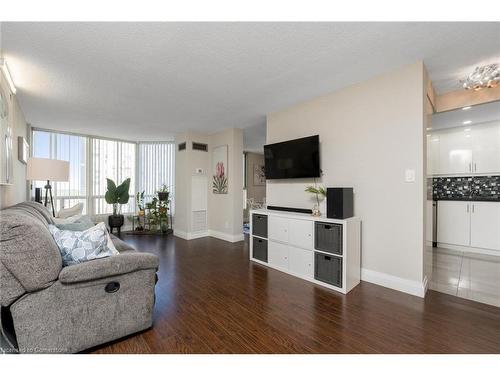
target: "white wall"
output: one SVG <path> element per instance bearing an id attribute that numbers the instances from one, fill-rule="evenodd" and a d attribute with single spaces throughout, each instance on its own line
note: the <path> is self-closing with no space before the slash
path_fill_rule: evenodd
<path id="1" fill-rule="evenodd" d="M 28 129 L 25 118 L 15 95 L 10 95 L 10 90 L 3 73 L 0 73 L 0 87 L 9 101 L 9 114 L 6 123 L 2 123 L 2 127 L 8 124 L 12 129 L 12 146 L 11 185 L 0 185 L 0 209 L 26 200 L 27 189 L 26 180 L 26 165 L 22 163 L 18 160 L 18 137 L 21 136 L 27 138 Z M 3 139 L 0 143 L 0 153 L 5 154 Z M 0 173 L 4 174 L 5 172 L 3 163 L 1 164 Z"/>
<path id="2" fill-rule="evenodd" d="M 328 187 L 353 186 L 355 214 L 362 219 L 362 275 L 364 279 L 417 295 L 423 295 L 424 209 L 425 205 L 424 154 L 425 125 L 424 120 L 424 65 L 419 62 L 396 71 L 269 115 L 267 119 L 267 144 L 316 134 L 320 136 L 322 178 L 318 182 Z M 299 180 L 267 181 L 267 203 L 273 205 L 312 208 L 313 202 L 310 196 L 304 192 L 306 185 L 314 183 L 312 179 Z M 406 168 L 415 169 L 417 180 L 413 183 L 404 182 Z"/>
<path id="3" fill-rule="evenodd" d="M 176 208 L 174 224 L 174 233 L 180 237 L 188 239 L 204 236 L 211 236 L 233 242 L 243 240 L 242 228 L 243 222 L 243 134 L 241 129 L 228 129 L 211 135 L 191 132 L 180 134 L 176 137 L 176 176 L 175 180 L 176 188 Z M 193 231 L 191 216 L 191 199 L 192 179 L 193 175 L 202 175 L 207 177 L 207 230 L 203 233 Z M 228 163 L 227 167 L 228 179 L 228 194 L 212 194 L 212 179 L 211 160 L 213 147 L 228 145 Z M 193 151 L 191 145 L 193 141 L 208 144 L 208 152 Z M 178 152 L 178 143 L 186 142 L 187 150 Z M 203 170 L 201 174 L 196 173 L 197 168 Z"/>

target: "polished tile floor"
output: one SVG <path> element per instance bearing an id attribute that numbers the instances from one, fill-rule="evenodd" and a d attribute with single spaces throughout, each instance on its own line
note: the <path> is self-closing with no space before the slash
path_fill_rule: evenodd
<path id="1" fill-rule="evenodd" d="M 433 262 L 432 267 L 432 275 L 430 285 L 430 289 L 483 303 L 500 307 L 500 256 L 496 256 L 484 255 L 441 248 L 433 248 L 432 258 Z"/>

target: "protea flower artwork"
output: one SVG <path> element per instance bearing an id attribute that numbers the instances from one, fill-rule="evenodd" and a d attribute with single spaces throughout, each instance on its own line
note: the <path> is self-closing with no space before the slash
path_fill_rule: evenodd
<path id="1" fill-rule="evenodd" d="M 224 162 L 217 162 L 215 170 L 216 173 L 213 177 L 213 193 L 218 194 L 227 194 L 228 190 L 228 184 L 227 177 L 225 174 Z"/>

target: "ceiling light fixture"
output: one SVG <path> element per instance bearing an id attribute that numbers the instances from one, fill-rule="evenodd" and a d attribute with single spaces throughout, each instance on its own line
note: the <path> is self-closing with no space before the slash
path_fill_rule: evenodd
<path id="1" fill-rule="evenodd" d="M 463 81 L 463 88 L 467 90 L 471 89 L 477 91 L 486 88 L 492 88 L 498 86 L 500 83 L 500 68 L 498 64 L 491 64 L 479 67 L 476 67 L 472 73 Z"/>
<path id="2" fill-rule="evenodd" d="M 468 110 L 472 108 L 471 106 L 465 106 L 467 107 L 463 107 L 462 110 Z"/>
<path id="3" fill-rule="evenodd" d="M 6 60 L 4 58 L 0 58 L 0 68 L 4 75 L 7 81 L 11 91 L 14 94 L 16 94 L 16 88 L 13 81 L 9 70 L 7 64 Z"/>
<path id="4" fill-rule="evenodd" d="M 472 123 L 472 121 L 471 120 L 467 120 L 463 122 L 463 125 L 467 125 Z"/>

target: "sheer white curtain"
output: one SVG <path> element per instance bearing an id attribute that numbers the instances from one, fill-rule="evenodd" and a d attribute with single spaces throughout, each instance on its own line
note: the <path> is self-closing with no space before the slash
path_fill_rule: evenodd
<path id="1" fill-rule="evenodd" d="M 138 148 L 138 192 L 145 192 L 146 202 L 150 200 L 155 194 L 158 189 L 164 184 L 167 186 L 170 192 L 171 208 L 171 214 L 174 210 L 174 187 L 175 165 L 175 143 L 171 142 L 157 142 L 153 143 L 139 143 Z"/>
<path id="2" fill-rule="evenodd" d="M 112 205 L 107 204 L 104 197 L 107 189 L 107 178 L 112 179 L 117 185 L 122 183 L 126 178 L 130 178 L 130 198 L 128 204 L 121 206 L 122 213 L 130 213 L 135 212 L 135 200 L 134 196 L 135 190 L 135 174 L 136 152 L 136 144 L 128 142 L 91 138 L 91 144 L 92 166 L 91 171 L 92 188 L 91 195 L 94 214 L 107 214 L 112 213 Z"/>

